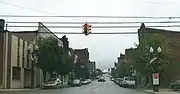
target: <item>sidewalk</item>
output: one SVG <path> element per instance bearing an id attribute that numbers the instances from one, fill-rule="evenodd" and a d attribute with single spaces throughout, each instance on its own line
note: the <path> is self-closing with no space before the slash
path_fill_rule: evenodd
<path id="1" fill-rule="evenodd" d="M 145 90 L 143 91 L 150 92 L 156 94 L 180 94 L 180 92 L 176 92 L 169 89 L 160 89 L 159 92 L 153 92 L 153 90 Z"/>
<path id="2" fill-rule="evenodd" d="M 36 90 L 40 90 L 40 88 L 36 88 L 34 89 L 0 89 L 0 92 L 9 92 L 22 91 L 29 91 Z"/>

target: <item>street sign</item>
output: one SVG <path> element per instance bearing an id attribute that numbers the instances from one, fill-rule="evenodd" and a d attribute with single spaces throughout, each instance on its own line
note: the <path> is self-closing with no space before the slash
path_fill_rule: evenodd
<path id="1" fill-rule="evenodd" d="M 159 85 L 159 73 L 153 73 L 152 77 L 153 75 L 153 85 Z"/>

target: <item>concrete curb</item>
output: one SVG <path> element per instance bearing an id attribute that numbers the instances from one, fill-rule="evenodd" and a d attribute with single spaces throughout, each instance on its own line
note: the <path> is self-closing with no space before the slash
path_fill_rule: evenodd
<path id="1" fill-rule="evenodd" d="M 159 92 L 155 92 L 152 90 L 145 90 L 143 91 L 155 94 L 180 94 L 179 92 L 175 92 L 170 90 L 160 90 Z"/>
<path id="2" fill-rule="evenodd" d="M 13 92 L 26 91 L 39 90 L 40 90 L 40 88 L 37 88 L 33 89 L 0 89 L 0 92 Z"/>

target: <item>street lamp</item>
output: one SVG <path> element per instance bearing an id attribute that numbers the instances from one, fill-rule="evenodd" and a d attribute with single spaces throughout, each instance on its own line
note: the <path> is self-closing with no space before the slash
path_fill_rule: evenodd
<path id="1" fill-rule="evenodd" d="M 159 52 L 157 53 L 161 53 L 161 47 L 158 47 L 157 51 Z"/>
<path id="2" fill-rule="evenodd" d="M 150 49 L 150 51 L 152 54 L 154 50 L 151 46 Z"/>
<path id="3" fill-rule="evenodd" d="M 38 49 L 38 47 L 39 46 L 30 44 L 28 47 L 28 56 L 31 55 L 32 64 L 31 65 L 31 70 L 32 68 L 31 75 L 31 85 L 33 89 L 34 87 L 34 65 L 37 64 L 38 56 L 37 58 L 37 53 L 36 53 Z"/>
<path id="4" fill-rule="evenodd" d="M 160 90 L 156 87 L 159 85 L 159 73 L 153 73 L 153 91 L 158 92 Z M 150 64 L 153 64 L 153 60 L 154 61 L 158 58 L 156 57 L 151 57 Z M 161 47 L 159 47 L 157 48 L 158 56 L 159 57 L 160 57 L 159 53 L 161 53 L 162 49 L 161 51 Z M 152 53 L 154 52 L 154 50 L 151 46 L 149 51 L 151 52 L 149 53 Z M 154 71 L 154 66 L 153 69 Z M 155 67 L 156 67 L 156 66 L 155 65 Z M 157 72 L 157 71 L 156 70 L 156 72 Z M 157 75 L 158 75 L 158 76 L 157 77 Z"/>

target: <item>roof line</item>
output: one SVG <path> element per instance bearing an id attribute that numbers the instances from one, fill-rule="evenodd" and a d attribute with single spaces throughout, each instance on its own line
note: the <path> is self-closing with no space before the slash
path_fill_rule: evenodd
<path id="1" fill-rule="evenodd" d="M 52 33 L 50 29 L 45 26 L 42 22 L 37 22 L 42 25 L 44 26 L 42 27 L 45 27 L 52 35 L 53 33 L 53 37 L 54 36 L 59 40 L 62 42 L 57 35 L 56 36 L 53 32 Z M 39 30 L 39 25 L 38 27 L 38 32 Z"/>
<path id="2" fill-rule="evenodd" d="M 11 33 L 28 33 L 26 32 L 30 33 L 28 32 L 36 33 L 39 31 L 37 30 L 33 30 L 35 31 L 14 31 Z"/>
<path id="3" fill-rule="evenodd" d="M 166 32 L 171 32 L 176 33 L 180 33 L 180 31 L 167 30 L 163 29 L 151 28 L 144 27 L 146 28 L 144 29 L 149 29 L 156 30 L 160 30 Z"/>

